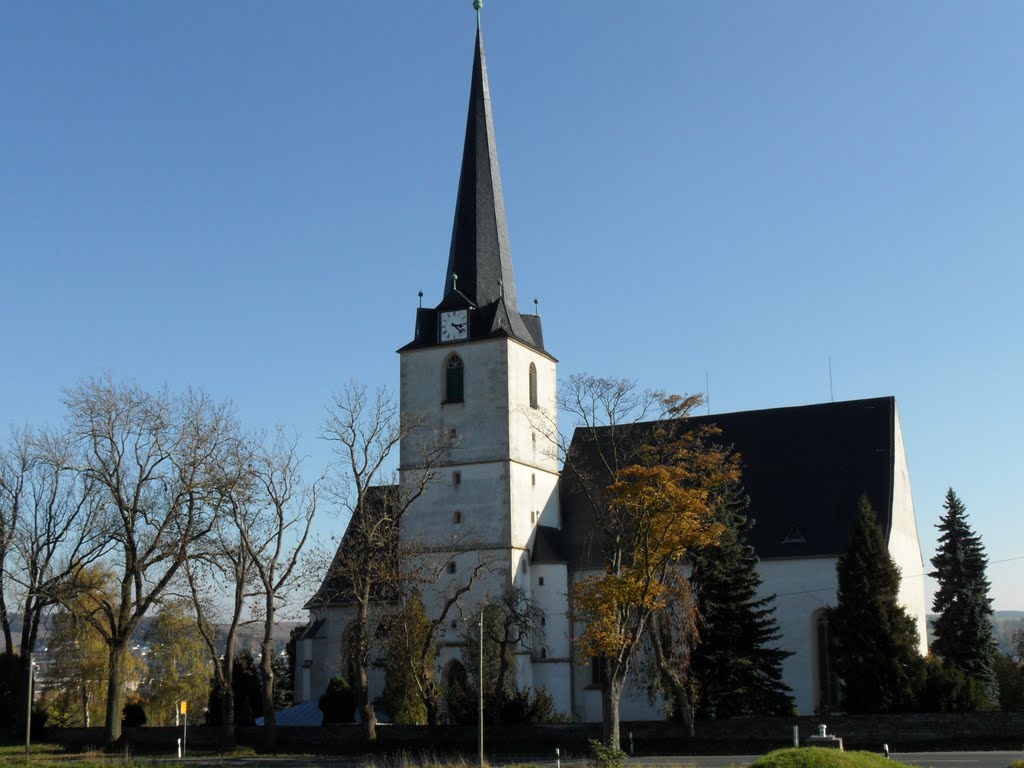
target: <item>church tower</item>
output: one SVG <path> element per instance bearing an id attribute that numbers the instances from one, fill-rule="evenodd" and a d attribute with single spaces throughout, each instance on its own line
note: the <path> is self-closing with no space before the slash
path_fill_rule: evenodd
<path id="1" fill-rule="evenodd" d="M 464 602 L 470 610 L 479 601 L 514 585 L 532 593 L 531 552 L 539 527 L 560 528 L 557 458 L 542 423 L 556 419 L 556 361 L 544 348 L 540 315 L 519 312 L 497 157 L 482 36 L 478 22 L 466 130 L 449 255 L 441 299 L 435 307 L 417 310 L 413 340 L 401 349 L 401 412 L 407 424 L 414 420 L 452 441 L 436 480 L 405 514 L 402 531 L 403 546 L 414 551 L 455 553 L 436 586 L 439 595 L 453 582 L 466 581 L 479 561 L 488 563 Z M 421 472 L 423 462 L 415 434 L 401 444 L 401 474 Z M 520 683 L 532 684 L 530 649 L 521 650 Z M 454 641 L 462 626 L 450 626 L 445 639 Z"/>

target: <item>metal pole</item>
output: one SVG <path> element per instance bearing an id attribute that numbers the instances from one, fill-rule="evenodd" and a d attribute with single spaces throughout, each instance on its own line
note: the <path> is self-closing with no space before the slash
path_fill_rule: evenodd
<path id="1" fill-rule="evenodd" d="M 30 756 L 31 729 L 31 723 L 33 691 L 33 655 L 30 651 L 28 655 L 28 677 L 27 694 L 26 717 L 25 752 L 26 758 Z"/>
<path id="2" fill-rule="evenodd" d="M 484 615 L 482 607 L 479 622 L 479 672 L 478 676 L 479 696 L 479 767 L 483 768 L 484 764 L 484 696 L 483 665 L 483 637 Z"/>

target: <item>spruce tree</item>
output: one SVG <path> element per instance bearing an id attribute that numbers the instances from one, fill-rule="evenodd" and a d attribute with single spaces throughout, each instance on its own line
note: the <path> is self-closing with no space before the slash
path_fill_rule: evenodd
<path id="1" fill-rule="evenodd" d="M 691 654 L 691 674 L 696 687 L 695 707 L 697 716 L 723 718 L 764 715 L 790 715 L 794 708 L 789 689 L 782 680 L 782 663 L 791 653 L 776 646 L 781 634 L 775 615 L 775 595 L 758 598 L 761 579 L 757 569 L 758 557 L 746 537 L 752 524 L 741 513 L 747 499 L 733 492 L 731 502 L 724 505 L 719 519 L 727 528 L 718 546 L 705 548 L 693 553 L 691 582 L 697 607 L 700 641 Z"/>
<path id="2" fill-rule="evenodd" d="M 945 512 L 937 526 L 941 533 L 937 551 L 931 562 L 935 569 L 930 575 L 938 581 L 939 587 L 933 602 L 933 609 L 938 615 L 934 623 L 933 652 L 947 663 L 958 668 L 984 685 L 991 706 L 996 706 L 998 691 L 994 666 L 996 645 L 993 634 L 991 601 L 988 595 L 990 584 L 986 577 L 987 559 L 983 545 L 968 523 L 965 507 L 950 487 L 944 505 Z"/>
<path id="3" fill-rule="evenodd" d="M 867 497 L 861 496 L 860 509 L 847 552 L 840 557 L 837 566 L 838 587 L 837 604 L 831 613 L 836 669 L 842 685 L 842 706 L 848 713 L 879 713 L 912 710 L 916 704 L 917 678 L 921 669 L 921 658 L 918 652 L 919 639 L 915 621 L 898 603 L 900 573 L 889 553 L 874 511 Z"/>

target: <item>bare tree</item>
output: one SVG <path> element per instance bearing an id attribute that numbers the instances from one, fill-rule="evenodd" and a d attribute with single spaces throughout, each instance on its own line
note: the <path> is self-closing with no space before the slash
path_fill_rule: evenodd
<path id="1" fill-rule="evenodd" d="M 515 683 L 515 670 L 516 654 L 531 651 L 534 642 L 542 638 L 541 620 L 543 613 L 522 587 L 509 586 L 497 596 L 482 603 L 477 612 L 483 611 L 485 652 L 492 656 L 493 686 L 491 700 L 494 722 L 501 722 L 510 696 L 518 693 Z M 470 668 L 476 669 L 479 663 L 477 646 L 467 639 L 467 656 Z M 486 681 L 477 681 L 487 689 Z"/>
<path id="2" fill-rule="evenodd" d="M 200 551 L 187 558 L 183 568 L 190 598 L 194 608 L 198 630 L 212 662 L 214 671 L 214 688 L 220 708 L 220 743 L 223 750 L 235 747 L 235 712 L 233 670 L 238 641 L 238 634 L 247 600 L 253 592 L 253 561 L 240 541 L 237 529 L 230 518 L 220 517 L 213 532 Z M 212 618 L 219 614 L 223 605 L 228 605 L 226 626 L 221 633 Z M 223 655 L 219 650 L 221 639 L 225 645 Z"/>
<path id="3" fill-rule="evenodd" d="M 229 493 L 227 507 L 238 531 L 239 540 L 249 560 L 259 596 L 262 630 L 260 672 L 266 747 L 276 744 L 276 721 L 274 699 L 273 637 L 279 603 L 295 585 L 295 575 L 317 510 L 318 488 L 316 483 L 309 485 L 303 483 L 294 439 L 290 439 L 279 428 L 269 443 L 261 438 L 252 445 L 247 467 L 247 494 Z"/>
<path id="4" fill-rule="evenodd" d="M 370 393 L 365 386 L 352 383 L 335 395 L 328 408 L 321 436 L 333 446 L 335 460 L 331 469 L 329 489 L 342 508 L 350 514 L 348 526 L 321 589 L 312 603 L 344 603 L 352 606 L 354 612 L 349 653 L 354 670 L 353 689 L 367 741 L 376 741 L 376 714 L 368 693 L 370 659 L 372 607 L 384 601 L 394 600 L 400 589 L 399 534 L 402 516 L 435 479 L 438 466 L 452 445 L 442 433 L 409 416 L 400 420 L 398 402 L 384 389 Z M 418 457 L 405 468 L 400 483 L 390 466 L 403 440 Z"/>
<path id="5" fill-rule="evenodd" d="M 13 522 L 13 526 L 3 531 L 1 552 L 3 561 L 4 585 L 12 587 L 20 606 L 21 622 L 20 653 L 25 660 L 35 649 L 41 625 L 49 609 L 59 602 L 77 572 L 104 553 L 106 542 L 98 529 L 95 495 L 89 482 L 71 470 L 67 440 L 55 433 L 35 435 L 27 431 L 16 431 L 7 450 L 0 457 L 0 520 Z M 19 716 L 26 711 L 28 684 L 26 664 L 19 688 Z M 9 642 L 10 627 L 4 602 L 5 640 Z"/>
<path id="6" fill-rule="evenodd" d="M 214 403 L 204 394 L 191 391 L 176 397 L 165 391 L 153 395 L 134 384 L 116 384 L 108 378 L 87 380 L 65 394 L 70 437 L 76 450 L 76 467 L 85 481 L 94 484 L 112 554 L 107 562 L 117 584 L 113 596 L 84 589 L 84 597 L 92 596 L 93 606 L 87 618 L 105 640 L 109 655 L 108 692 L 104 738 L 108 746 L 120 739 L 125 686 L 124 664 L 132 636 L 144 616 L 175 578 L 196 542 L 206 536 L 213 526 L 218 498 L 216 488 L 225 454 L 237 441 L 237 427 L 227 405 Z"/>
<path id="7" fill-rule="evenodd" d="M 14 653 L 14 648 L 11 615 L 7 602 L 9 584 L 9 561 L 16 531 L 20 521 L 22 504 L 26 494 L 25 487 L 31 470 L 32 460 L 25 433 L 16 431 L 12 435 L 10 446 L 0 449 L 0 623 L 4 637 L 4 652 L 11 657 Z"/>
<path id="8" fill-rule="evenodd" d="M 650 625 L 645 637 L 648 648 L 641 679 L 648 681 L 649 693 L 660 692 L 668 696 L 673 715 L 680 719 L 691 737 L 694 733 L 692 683 L 690 675 L 692 650 L 699 641 L 697 626 L 697 613 L 689 581 L 678 571 L 671 571 L 669 578 L 671 582 L 668 589 L 674 598 L 661 609 L 653 612 L 650 617 Z"/>

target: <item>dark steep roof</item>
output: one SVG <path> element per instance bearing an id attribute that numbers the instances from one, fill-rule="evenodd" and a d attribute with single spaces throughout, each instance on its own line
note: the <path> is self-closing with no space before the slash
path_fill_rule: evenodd
<path id="1" fill-rule="evenodd" d="M 548 526 L 538 526 L 535 534 L 531 556 L 531 564 L 548 564 L 567 563 L 568 559 L 565 553 L 563 532 L 559 529 Z"/>
<path id="2" fill-rule="evenodd" d="M 358 523 L 364 514 L 369 519 L 380 519 L 395 502 L 400 487 L 396 485 L 370 487 L 366 490 L 363 506 L 354 513 L 318 590 L 307 602 L 303 608 L 309 609 L 331 605 L 344 605 L 352 603 L 353 582 L 351 578 L 351 569 L 366 561 L 367 555 L 359 551 L 363 544 L 361 535 L 365 527 Z M 372 565 L 381 575 L 380 582 L 374 591 L 375 597 L 380 600 L 389 600 L 395 596 L 391 594 L 397 579 L 397 555 L 399 550 L 398 525 L 392 521 L 388 521 L 379 527 L 380 535 L 370 551 L 374 556 Z"/>
<path id="3" fill-rule="evenodd" d="M 733 446 L 741 456 L 743 469 L 742 483 L 751 503 L 746 513 L 754 523 L 748 538 L 761 559 L 839 555 L 846 550 L 862 493 L 867 493 L 887 538 L 891 529 L 896 408 L 894 397 L 880 398 L 692 417 L 687 422 L 693 425 L 716 424 L 723 430 L 716 442 Z M 567 467 L 560 486 L 567 554 L 572 568 L 598 567 L 601 563 L 600 541 L 596 537 L 592 510 Z M 583 439 L 577 429 L 570 451 L 594 452 L 593 442 Z M 582 452 L 577 454 L 587 467 L 594 465 Z M 637 428 L 651 430 L 653 422 Z"/>
<path id="4" fill-rule="evenodd" d="M 442 295 L 447 296 L 453 287 L 453 274 L 458 274 L 457 288 L 473 305 L 480 306 L 496 302 L 503 292 L 507 303 L 517 309 L 517 304 L 510 249 L 491 110 L 487 71 L 481 29 L 477 29 L 466 131 L 448 266 Z"/>

